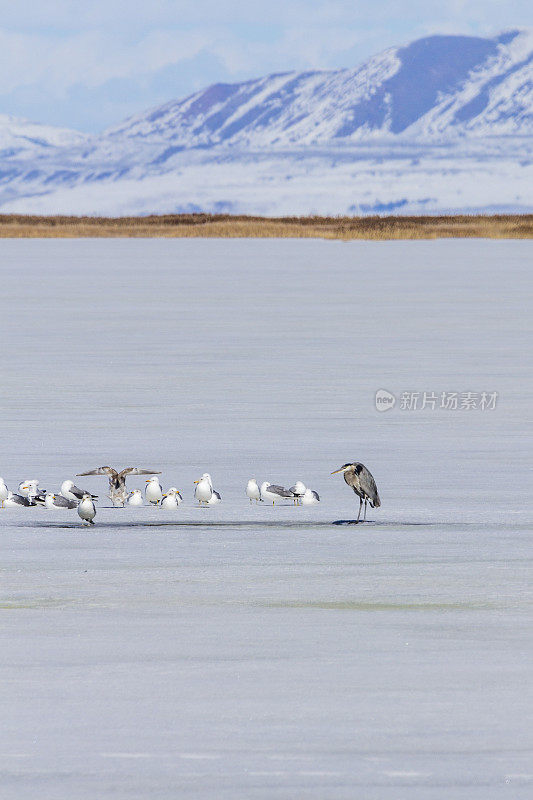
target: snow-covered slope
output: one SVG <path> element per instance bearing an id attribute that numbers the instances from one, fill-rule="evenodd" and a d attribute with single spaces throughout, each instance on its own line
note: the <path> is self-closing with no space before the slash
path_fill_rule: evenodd
<path id="1" fill-rule="evenodd" d="M 526 33 L 513 32 L 491 39 L 457 36 L 434 36 L 418 40 L 405 47 L 391 49 L 369 60 L 356 69 L 280 74 L 236 84 L 216 84 L 183 100 L 172 102 L 126 121 L 109 131 L 109 135 L 163 140 L 180 147 L 208 146 L 218 144 L 261 147 L 360 141 L 382 136 L 424 140 L 442 136 L 533 133 L 533 91 L 531 78 L 533 70 L 533 37 Z"/>
<path id="2" fill-rule="evenodd" d="M 26 157 L 38 156 L 51 148 L 63 148 L 80 145 L 89 140 L 89 137 L 84 134 L 71 130 L 44 125 L 27 120 L 0 114 L 0 157 L 3 161 L 13 156 Z"/>
<path id="3" fill-rule="evenodd" d="M 423 213 L 533 210 L 533 36 L 526 32 L 511 32 L 489 39 L 459 36 L 431 36 L 377 55 L 355 69 L 279 74 L 235 84 L 220 84 L 130 119 L 96 137 L 0 117 L 0 148 L 1 162 L 0 211 L 105 214 L 199 211 L 269 214 L 342 213 Z"/>

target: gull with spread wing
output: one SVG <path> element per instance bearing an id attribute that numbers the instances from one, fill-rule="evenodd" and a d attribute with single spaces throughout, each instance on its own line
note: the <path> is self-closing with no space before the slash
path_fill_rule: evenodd
<path id="1" fill-rule="evenodd" d="M 114 505 L 124 505 L 128 496 L 128 492 L 126 488 L 126 477 L 129 475 L 153 475 L 162 474 L 158 471 L 149 469 L 144 469 L 133 467 L 126 468 L 119 472 L 108 466 L 104 466 L 96 469 L 82 473 L 78 473 L 76 477 L 94 475 L 107 475 L 109 480 L 109 497 Z"/>

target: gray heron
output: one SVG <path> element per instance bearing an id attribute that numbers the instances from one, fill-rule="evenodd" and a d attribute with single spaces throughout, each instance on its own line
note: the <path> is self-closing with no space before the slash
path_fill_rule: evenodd
<path id="1" fill-rule="evenodd" d="M 344 464 L 341 468 L 331 472 L 332 475 L 340 472 L 344 472 L 344 479 L 348 486 L 352 488 L 354 492 L 359 498 L 360 502 L 357 523 L 360 519 L 361 509 L 364 501 L 364 521 L 366 521 L 367 502 L 374 508 L 380 507 L 381 503 L 377 489 L 376 483 L 371 473 L 366 466 L 358 462 Z"/>
<path id="2" fill-rule="evenodd" d="M 109 480 L 109 497 L 115 506 L 120 502 L 124 507 L 128 494 L 126 487 L 126 477 L 129 475 L 156 475 L 161 473 L 157 471 L 130 467 L 124 469 L 120 472 L 108 466 L 104 466 L 84 473 L 78 473 L 76 477 L 94 475 L 107 475 Z"/>

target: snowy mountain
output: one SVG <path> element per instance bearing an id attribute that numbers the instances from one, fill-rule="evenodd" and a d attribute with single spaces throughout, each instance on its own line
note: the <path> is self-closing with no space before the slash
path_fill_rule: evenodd
<path id="1" fill-rule="evenodd" d="M 147 113 L 130 119 L 109 131 L 107 135 L 166 141 L 180 147 L 211 146 L 220 144 L 254 147 L 358 142 L 378 137 L 397 137 L 421 140 L 463 135 L 533 134 L 533 36 L 513 32 L 491 39 L 456 36 L 434 36 L 419 40 L 405 47 L 392 49 L 372 58 L 356 69 L 280 74 L 236 84 L 216 84 L 183 100 L 169 103 Z"/>
<path id="2" fill-rule="evenodd" d="M 412 213 L 532 211 L 533 207 L 533 35 L 515 31 L 490 39 L 459 36 L 431 36 L 377 55 L 354 69 L 278 74 L 234 84 L 218 84 L 130 119 L 96 137 L 0 117 L 0 150 L 1 158 L 0 210 L 34 213 L 137 214 L 156 212 L 200 211 L 267 214 Z"/>

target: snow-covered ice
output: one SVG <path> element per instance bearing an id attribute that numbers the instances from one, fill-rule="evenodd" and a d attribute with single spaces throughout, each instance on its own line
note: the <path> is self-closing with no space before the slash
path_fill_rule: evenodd
<path id="1" fill-rule="evenodd" d="M 80 798 L 287 798 L 404 800 L 530 798 L 533 785 L 530 682 L 531 640 L 531 242 L 522 241 L 356 242 L 168 239 L 164 240 L 1 240 L 2 474 L 11 489 L 29 475 L 51 490 L 78 473 L 104 464 L 160 468 L 162 484 L 178 486 L 185 499 L 174 516 L 152 507 L 113 509 L 105 499 L 106 477 L 83 478 L 83 486 L 101 495 L 94 529 L 83 529 L 75 512 L 37 508 L 0 510 L 1 585 L 0 730 L 0 794 L 8 800 L 37 795 L 45 800 Z M 359 502 L 333 470 L 352 458 L 362 460 L 375 475 L 383 504 L 366 526 L 331 524 L 355 518 Z M 289 486 L 300 479 L 318 491 L 322 502 L 314 507 L 250 505 L 244 490 L 250 476 Z M 401 410 L 401 393 L 499 392 L 495 410 Z M 223 497 L 221 504 L 200 510 L 193 502 L 194 479 L 207 470 Z M 381 388 L 396 394 L 397 406 L 383 414 L 375 410 L 374 395 Z M 141 477 L 128 480 L 129 488 L 145 486 Z"/>

